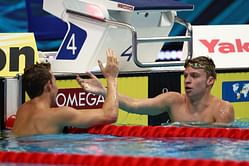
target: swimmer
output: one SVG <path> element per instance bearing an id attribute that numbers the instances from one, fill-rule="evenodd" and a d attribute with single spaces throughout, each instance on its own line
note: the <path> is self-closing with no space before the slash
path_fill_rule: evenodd
<path id="1" fill-rule="evenodd" d="M 106 53 L 107 55 L 107 62 L 105 68 L 99 60 L 99 67 L 107 81 L 106 97 L 102 109 L 93 109 L 77 110 L 71 107 L 64 106 L 62 107 L 55 107 L 55 101 L 58 90 L 56 83 L 55 76 L 50 72 L 50 63 L 41 63 L 35 64 L 25 68 L 24 73 L 22 77 L 24 90 L 26 91 L 29 96 L 31 100 L 26 102 L 20 106 L 17 111 L 16 118 L 12 131 L 16 136 L 25 136 L 41 134 L 55 134 L 63 132 L 64 127 L 69 126 L 81 128 L 87 128 L 92 127 L 97 125 L 101 125 L 108 124 L 116 122 L 118 115 L 117 81 L 117 77 L 119 72 L 117 59 L 114 53 L 111 49 L 108 49 Z M 78 75 L 76 79 L 80 83 L 81 78 Z"/>
<path id="2" fill-rule="evenodd" d="M 118 95 L 119 103 L 120 108 L 130 113 L 142 114 L 149 115 L 158 115 L 164 112 L 168 112 L 172 122 L 191 122 L 219 124 L 226 124 L 230 123 L 234 121 L 234 109 L 231 103 L 220 99 L 212 95 L 211 94 L 211 90 L 215 82 L 216 78 L 215 64 L 212 59 L 204 56 L 200 56 L 186 61 L 184 65 L 185 69 L 184 72 L 184 76 L 185 94 L 181 94 L 177 92 L 169 92 L 161 94 L 153 98 L 143 99 L 136 99 L 120 94 Z M 105 96 L 106 94 L 106 89 L 102 86 L 100 82 L 93 74 L 89 73 L 90 78 L 89 80 L 81 79 L 82 84 L 82 88 L 89 92 L 91 92 Z"/>

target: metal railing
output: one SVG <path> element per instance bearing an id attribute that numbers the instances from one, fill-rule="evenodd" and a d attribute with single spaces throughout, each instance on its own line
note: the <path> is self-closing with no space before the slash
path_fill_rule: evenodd
<path id="1" fill-rule="evenodd" d="M 192 58 L 192 25 L 183 19 L 176 16 L 175 17 L 174 23 L 177 23 L 182 25 L 185 26 L 187 31 L 186 36 L 162 36 L 154 37 L 142 38 L 138 38 L 137 35 L 136 28 L 133 26 L 129 24 L 112 20 L 107 19 L 105 18 L 103 19 L 95 18 L 89 15 L 87 15 L 73 11 L 67 10 L 66 13 L 76 14 L 81 16 L 86 17 L 91 20 L 105 22 L 108 24 L 123 27 L 129 29 L 131 33 L 132 37 L 132 46 L 131 44 L 132 51 L 132 55 L 134 63 L 139 67 L 143 68 L 150 67 L 164 67 L 179 66 L 183 66 L 185 62 L 186 59 L 190 59 Z M 187 58 L 184 60 L 178 61 L 180 60 L 175 61 L 155 62 L 141 62 L 138 58 L 137 51 L 137 47 L 139 43 L 147 43 L 150 42 L 188 42 L 188 53 Z"/>
<path id="2" fill-rule="evenodd" d="M 179 66 L 183 66 L 185 62 L 185 60 L 178 61 L 154 62 L 142 62 L 138 59 L 137 50 L 137 46 L 139 43 L 158 42 L 183 42 L 187 41 L 188 43 L 188 52 L 187 59 L 191 59 L 192 57 L 192 29 L 191 24 L 180 18 L 176 16 L 175 18 L 175 22 L 180 24 L 186 27 L 187 31 L 187 36 L 174 36 L 170 37 L 168 36 L 164 36 L 145 38 L 139 38 L 137 37 L 137 33 L 135 27 L 129 24 L 125 23 L 123 23 L 111 20 L 105 19 L 105 22 L 118 26 L 126 27 L 127 28 L 131 31 L 132 35 L 132 56 L 135 64 L 139 67 L 145 68 L 148 67 L 162 67 Z"/>

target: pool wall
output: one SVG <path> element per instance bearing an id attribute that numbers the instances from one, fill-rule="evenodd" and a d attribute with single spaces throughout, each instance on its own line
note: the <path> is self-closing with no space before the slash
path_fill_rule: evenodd
<path id="1" fill-rule="evenodd" d="M 149 72 L 120 73 L 118 79 L 119 85 L 118 89 L 121 94 L 127 95 L 136 98 L 144 98 L 153 97 L 163 92 L 171 91 L 184 92 L 183 78 L 182 71 L 152 71 Z M 249 94 L 248 90 L 249 86 L 249 72 L 245 69 L 238 69 L 240 70 L 222 71 L 217 71 L 217 80 L 213 87 L 212 94 L 225 100 L 230 100 L 234 107 L 235 111 L 235 119 L 242 119 L 245 121 L 249 121 L 249 115 L 248 111 L 249 105 Z M 0 98 L 1 106 L 0 110 L 3 115 L 1 118 L 1 129 L 5 128 L 5 124 L 9 117 L 14 114 L 17 106 L 22 102 L 29 100 L 28 96 L 22 90 L 3 85 L 10 82 L 18 84 L 21 81 L 13 81 L 19 78 L 3 78 L 1 81 L 1 95 L 4 96 Z M 65 75 L 63 76 L 57 76 L 57 83 L 60 90 L 70 90 L 69 95 L 71 95 L 71 99 L 76 96 L 76 101 L 70 100 L 69 97 L 65 95 L 66 98 L 65 105 L 72 106 L 76 108 L 95 108 L 101 106 L 101 101 L 103 104 L 103 99 L 93 95 L 94 94 L 89 95 L 85 92 L 80 92 L 85 94 L 82 99 L 79 96 L 79 90 L 75 91 L 73 90 L 79 88 L 73 75 Z M 156 116 L 139 115 L 125 112 L 120 108 L 117 124 L 124 125 L 150 125 L 154 126 L 162 123 L 171 122 L 167 113 Z M 238 84 L 238 92 L 233 92 L 233 86 Z M 13 98 L 17 98 L 18 102 L 13 104 L 10 100 L 13 100 Z M 105 83 L 103 76 L 97 74 L 103 83 Z M 16 91 L 21 91 L 21 94 L 17 93 Z M 9 87 L 7 92 L 5 87 Z M 15 87 L 19 87 L 18 85 L 14 85 Z M 89 98 L 85 97 L 87 96 L 92 96 Z M 11 92 L 15 90 L 15 93 Z"/>

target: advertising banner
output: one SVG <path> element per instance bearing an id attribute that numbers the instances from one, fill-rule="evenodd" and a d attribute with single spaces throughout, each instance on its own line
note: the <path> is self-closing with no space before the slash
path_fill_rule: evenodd
<path id="1" fill-rule="evenodd" d="M 82 88 L 71 88 L 69 89 L 59 89 L 56 99 L 56 102 L 57 106 L 69 106 L 73 107 L 77 109 L 87 109 L 92 108 L 90 109 L 97 108 L 101 108 L 104 102 L 104 97 L 102 96 L 91 93 L 84 92 Z"/>
<path id="2" fill-rule="evenodd" d="M 16 76 L 16 74 L 23 73 L 23 69 L 27 66 L 33 64 L 38 61 L 38 53 L 35 40 L 34 35 L 33 33 L 0 33 L 0 75 L 4 77 L 9 76 L 7 77 Z"/>
<path id="3" fill-rule="evenodd" d="M 104 103 L 104 97 L 100 95 L 97 95 L 83 91 L 79 86 L 75 79 L 57 79 L 56 83 L 57 83 L 59 90 L 57 95 L 56 102 L 57 106 L 69 106 L 73 107 L 77 109 L 92 109 L 101 108 Z M 148 98 L 148 76 L 137 76 L 135 77 L 118 77 L 118 89 L 119 93 L 132 97 L 137 98 Z M 148 115 L 141 115 L 129 113 L 121 109 L 120 108 L 117 123 L 123 125 L 127 124 L 134 125 L 148 125 Z M 103 85 L 107 85 L 105 79 L 100 78 Z"/>
<path id="4" fill-rule="evenodd" d="M 207 26 L 193 26 L 193 57 L 200 56 L 207 56 L 212 58 L 216 64 L 216 68 L 226 69 L 227 68 L 231 69 L 232 68 L 248 68 L 249 66 L 249 25 L 209 25 Z"/>
<path id="5" fill-rule="evenodd" d="M 249 80 L 245 81 L 226 81 L 222 83 L 222 95 L 223 99 L 232 102 L 248 102 L 249 100 Z"/>

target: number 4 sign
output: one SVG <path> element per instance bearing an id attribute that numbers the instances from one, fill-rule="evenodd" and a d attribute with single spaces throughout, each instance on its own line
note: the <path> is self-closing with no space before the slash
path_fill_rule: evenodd
<path id="1" fill-rule="evenodd" d="M 65 38 L 64 39 L 62 44 L 59 49 L 56 59 L 67 60 L 71 60 L 76 59 L 87 37 L 87 35 L 86 31 L 82 29 L 71 23 L 68 23 L 69 27 L 69 31 L 67 33 Z"/>

